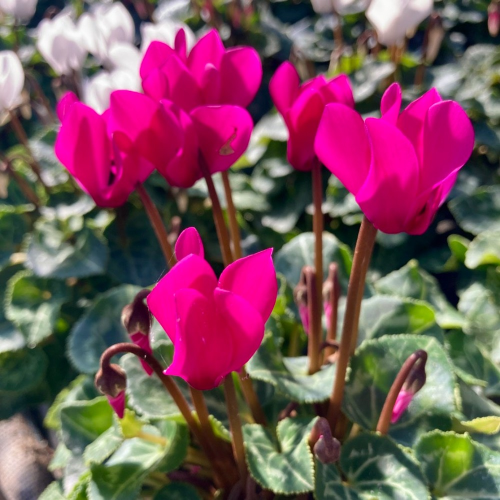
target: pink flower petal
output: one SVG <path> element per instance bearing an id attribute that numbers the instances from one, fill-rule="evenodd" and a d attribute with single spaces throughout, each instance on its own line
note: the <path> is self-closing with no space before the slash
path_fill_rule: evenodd
<path id="1" fill-rule="evenodd" d="M 292 166 L 298 170 L 307 171 L 312 169 L 313 161 L 315 157 L 314 145 L 316 134 L 324 108 L 324 102 L 317 90 L 312 88 L 301 93 L 288 112 L 286 120 L 289 128 L 290 137 L 288 143 L 287 154 L 288 160 Z"/>
<path id="2" fill-rule="evenodd" d="M 151 348 L 149 336 L 144 334 L 138 331 L 137 333 L 130 335 L 130 339 L 131 339 L 133 343 L 140 347 L 150 354 L 152 354 L 152 350 Z M 151 376 L 154 370 L 145 361 L 141 359 L 140 361 L 143 368 L 147 375 Z"/>
<path id="3" fill-rule="evenodd" d="M 299 314 L 304 330 L 307 335 L 309 335 L 310 326 L 309 313 L 309 308 L 308 306 L 304 304 L 300 304 L 298 308 Z"/>
<path id="4" fill-rule="evenodd" d="M 420 193 L 434 188 L 451 174 L 461 168 L 468 160 L 473 150 L 474 144 L 474 132 L 469 118 L 459 104 L 453 101 L 442 101 L 430 107 L 426 118 L 423 139 L 424 152 L 422 170 L 420 182 Z"/>
<path id="5" fill-rule="evenodd" d="M 83 189 L 94 198 L 95 203 L 101 206 L 106 206 L 106 197 L 110 172 L 110 149 L 105 120 L 92 109 L 84 104 L 76 102 L 70 108 L 66 115 L 55 142 L 55 152 L 57 157 L 78 182 Z"/>
<path id="6" fill-rule="evenodd" d="M 323 306 L 325 317 L 327 329 L 331 328 L 330 327 L 332 314 L 333 310 L 331 302 L 327 301 L 323 301 Z"/>
<path id="7" fill-rule="evenodd" d="M 397 399 L 393 408 L 391 419 L 391 423 L 396 423 L 400 418 L 411 402 L 413 398 L 414 394 L 406 391 L 403 388 L 398 395 Z"/>
<path id="8" fill-rule="evenodd" d="M 221 95 L 224 103 L 246 107 L 252 102 L 259 88 L 262 78 L 262 66 L 260 58 L 256 50 L 250 47 L 237 47 L 228 50 L 222 58 L 220 69 L 221 79 Z"/>
<path id="9" fill-rule="evenodd" d="M 62 122 L 70 108 L 74 103 L 79 102 L 79 100 L 75 93 L 71 92 L 66 92 L 62 98 L 58 101 L 56 108 L 56 112 L 59 119 Z"/>
<path id="10" fill-rule="evenodd" d="M 178 260 L 180 260 L 189 255 L 192 254 L 198 255 L 199 257 L 204 258 L 204 249 L 202 241 L 200 236 L 197 230 L 193 227 L 189 227 L 180 233 L 175 245 L 175 254 Z"/>
<path id="11" fill-rule="evenodd" d="M 262 342 L 265 329 L 265 322 L 261 314 L 244 299 L 240 296 L 222 289 L 216 288 L 214 294 L 215 303 L 225 330 L 226 330 L 231 338 L 231 342 L 233 347 L 233 352 L 229 366 L 229 371 L 239 371 L 250 359 L 258 349 Z"/>
<path id="12" fill-rule="evenodd" d="M 178 262 L 158 283 L 147 298 L 147 303 L 150 310 L 153 315 L 159 322 L 173 343 L 176 344 L 176 317 L 174 301 L 174 294 L 180 290 L 190 288 L 195 290 L 207 297 L 212 297 L 213 291 L 217 285 L 217 279 L 212 269 L 206 261 L 197 255 L 191 254 Z"/>
<path id="13" fill-rule="evenodd" d="M 221 73 L 216 67 L 211 64 L 207 64 L 202 78 L 201 86 L 203 98 L 205 104 L 216 105 L 221 104 Z"/>
<path id="14" fill-rule="evenodd" d="M 423 163 L 423 133 L 426 116 L 429 109 L 432 105 L 442 100 L 436 89 L 432 88 L 418 99 L 409 104 L 407 108 L 401 113 L 398 119 L 397 126 L 410 141 L 414 147 L 421 166 Z"/>
<path id="15" fill-rule="evenodd" d="M 146 79 L 153 70 L 162 68 L 167 59 L 168 59 L 172 56 L 176 56 L 175 50 L 165 43 L 158 41 L 153 41 L 148 47 L 140 65 L 140 76 L 142 80 Z"/>
<path id="16" fill-rule="evenodd" d="M 393 125 L 396 125 L 397 123 L 400 110 L 402 97 L 401 89 L 398 83 L 393 83 L 384 93 L 382 97 L 381 104 L 381 110 L 382 118 L 386 120 Z"/>
<path id="17" fill-rule="evenodd" d="M 248 112 L 243 108 L 235 106 L 226 105 L 222 106 L 205 106 L 197 108 L 190 113 L 196 129 L 201 152 L 212 174 L 229 169 L 245 151 L 249 143 L 253 125 L 252 119 Z"/>
<path id="18" fill-rule="evenodd" d="M 254 308 L 260 313 L 264 322 L 268 319 L 273 309 L 276 302 L 277 292 L 277 284 L 276 273 L 272 259 L 272 249 L 268 249 L 237 260 L 225 268 L 220 277 L 218 287 L 221 289 L 229 291 L 242 297 Z"/>
<path id="19" fill-rule="evenodd" d="M 212 29 L 197 42 L 191 51 L 188 57 L 188 66 L 196 81 L 201 85 L 206 65 L 211 64 L 217 68 L 220 68 L 222 59 L 225 52 L 224 46 L 217 31 Z"/>
<path id="20" fill-rule="evenodd" d="M 395 127 L 383 119 L 367 118 L 366 125 L 372 144 L 372 164 L 367 179 L 356 195 L 356 200 L 365 214 L 376 228 L 386 233 L 393 234 L 404 231 L 406 220 L 413 207 L 417 192 L 419 169 L 418 161 L 412 145 L 408 139 Z"/>
<path id="21" fill-rule="evenodd" d="M 183 62 L 187 62 L 187 43 L 186 34 L 183 28 L 181 28 L 177 31 L 174 42 L 174 47 L 177 54 Z"/>
<path id="22" fill-rule="evenodd" d="M 286 61 L 278 68 L 272 77 L 269 84 L 269 90 L 273 101 L 279 113 L 280 113 L 283 117 L 292 105 L 299 93 L 300 78 L 296 69 L 290 62 Z"/>
<path id="23" fill-rule="evenodd" d="M 346 106 L 339 104 L 329 104 L 325 108 L 317 133 L 315 143 L 315 151 L 321 161 L 344 185 L 355 196 L 363 184 L 368 174 L 371 158 L 370 146 L 363 120 L 358 113 Z"/>
<path id="24" fill-rule="evenodd" d="M 123 390 L 115 397 L 108 395 L 106 396 L 110 405 L 120 419 L 123 419 L 125 410 L 126 398 L 125 391 Z"/>
<path id="25" fill-rule="evenodd" d="M 149 72 L 147 76 L 142 82 L 142 86 L 145 94 L 150 97 L 158 101 L 169 97 L 170 93 L 168 79 L 164 72 L 159 68 L 154 68 Z"/>
<path id="26" fill-rule="evenodd" d="M 221 322 L 212 297 L 209 299 L 195 290 L 189 289 L 178 290 L 175 296 L 175 304 L 177 323 L 177 330 L 173 361 L 164 374 L 180 377 L 197 390 L 207 390 L 217 387 L 231 370 L 230 366 L 233 350 L 232 338 Z"/>
<path id="27" fill-rule="evenodd" d="M 337 102 L 335 103 L 343 104 L 351 108 L 354 108 L 354 98 L 351 85 L 347 75 L 342 74 L 325 83 L 320 92 L 324 99 L 325 104 Z"/>

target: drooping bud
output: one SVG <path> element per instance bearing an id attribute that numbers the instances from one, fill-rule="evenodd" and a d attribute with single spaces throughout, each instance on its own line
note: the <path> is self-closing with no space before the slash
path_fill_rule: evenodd
<path id="1" fill-rule="evenodd" d="M 493 0 L 488 7 L 488 30 L 491 36 L 494 37 L 498 36 L 500 29 L 500 2 L 497 0 Z"/>
<path id="2" fill-rule="evenodd" d="M 417 357 L 398 395 L 392 411 L 391 423 L 397 422 L 403 413 L 408 407 L 416 393 L 423 387 L 426 381 L 426 376 L 425 369 L 427 358 L 427 352 L 420 350 L 414 353 Z"/>
<path id="3" fill-rule="evenodd" d="M 125 409 L 125 399 L 126 375 L 123 369 L 119 366 L 115 364 L 110 364 L 100 368 L 95 377 L 95 386 L 102 394 L 106 396 L 110 404 L 117 415 L 120 419 L 123 418 Z"/>
<path id="4" fill-rule="evenodd" d="M 304 330 L 307 335 L 309 334 L 310 321 L 309 314 L 309 303 L 307 291 L 307 287 L 305 271 L 305 266 L 301 271 L 301 272 L 298 284 L 295 288 L 293 293 L 295 302 L 297 306 Z"/>
<path id="5" fill-rule="evenodd" d="M 144 289 L 137 294 L 132 303 L 125 306 L 122 311 L 121 319 L 122 323 L 129 335 L 132 342 L 143 349 L 150 354 L 152 353 L 149 336 L 151 328 L 152 318 L 150 311 L 144 301 L 151 291 Z M 141 360 L 142 367 L 149 376 L 153 373 L 152 369 L 145 361 Z"/>
<path id="6" fill-rule="evenodd" d="M 332 324 L 332 319 L 336 324 L 338 303 L 340 295 L 340 286 L 338 274 L 338 265 L 332 262 L 329 266 L 329 273 L 327 278 L 323 284 L 323 304 L 327 328 L 329 331 L 332 326 L 337 326 Z M 335 334 L 330 340 L 335 340 L 336 336 Z"/>
<path id="7" fill-rule="evenodd" d="M 324 417 L 319 417 L 316 421 L 312 429 L 309 438 L 309 445 L 312 449 L 315 455 L 321 463 L 326 464 L 333 463 L 339 460 L 341 446 L 339 441 L 332 436 L 331 430 L 328 422 Z"/>
<path id="8" fill-rule="evenodd" d="M 426 64 L 432 64 L 436 59 L 445 36 L 445 31 L 443 25 L 441 16 L 437 13 L 433 13 L 430 17 L 426 35 L 424 60 Z"/>

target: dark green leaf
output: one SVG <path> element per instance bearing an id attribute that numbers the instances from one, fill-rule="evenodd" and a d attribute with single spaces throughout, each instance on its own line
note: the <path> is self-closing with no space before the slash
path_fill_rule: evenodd
<path id="1" fill-rule="evenodd" d="M 196 488 L 188 484 L 183 483 L 173 482 L 162 488 L 157 492 L 153 498 L 153 500 L 201 500 L 201 498 L 198 494 Z"/>
<path id="2" fill-rule="evenodd" d="M 0 270 L 7 265 L 13 253 L 17 251 L 28 229 L 29 220 L 27 218 L 25 214 L 12 212 L 0 211 Z"/>
<path id="3" fill-rule="evenodd" d="M 22 349 L 13 351 L 5 351 L 0 353 L 0 394 L 7 393 L 23 393 L 36 388 L 44 378 L 48 361 L 43 351 L 36 349 Z M 0 398 L 6 397 L 2 394 Z"/>

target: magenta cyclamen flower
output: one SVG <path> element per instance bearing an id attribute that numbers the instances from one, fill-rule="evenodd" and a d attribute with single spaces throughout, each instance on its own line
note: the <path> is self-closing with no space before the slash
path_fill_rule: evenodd
<path id="1" fill-rule="evenodd" d="M 262 80 L 262 65 L 257 52 L 252 47 L 237 47 L 226 50 L 217 31 L 211 30 L 197 42 L 187 57 L 186 54 L 186 44 L 181 42 L 185 35 L 183 30 L 178 31 L 174 49 L 162 42 L 152 42 L 145 54 L 139 70 L 145 93 L 157 99 L 168 98 L 187 112 L 198 106 L 227 104 L 245 107 L 253 100 Z"/>
<path id="2" fill-rule="evenodd" d="M 176 116 L 167 106 L 139 93 L 128 91 L 116 91 L 111 94 L 110 108 L 102 115 L 98 115 L 93 109 L 78 101 L 74 95 L 69 94 L 62 99 L 57 110 L 62 123 L 55 145 L 55 152 L 58 158 L 85 191 L 93 198 L 97 205 L 104 207 L 115 207 L 124 203 L 138 184 L 144 182 L 154 169 L 169 164 L 178 152 L 182 142 L 182 131 Z"/>
<path id="3" fill-rule="evenodd" d="M 175 250 L 179 262 L 159 282 L 146 299 L 151 312 L 164 329 L 174 345 L 173 363 L 166 369 L 165 374 L 181 377 L 193 387 L 200 390 L 212 389 L 220 384 L 225 376 L 234 371 L 239 371 L 254 354 L 262 342 L 265 324 L 271 313 L 277 297 L 277 281 L 272 259 L 272 248 L 253 255 L 239 259 L 225 269 L 218 280 L 204 257 L 201 240 L 195 228 L 189 228 L 180 234 Z"/>
<path id="4" fill-rule="evenodd" d="M 367 217 L 377 229 L 390 234 L 405 232 L 411 234 L 422 234 L 428 228 L 438 209 L 444 202 L 456 179 L 458 171 L 470 157 L 474 143 L 474 133 L 469 118 L 457 102 L 443 100 L 435 88 L 430 90 L 400 113 L 401 99 L 401 90 L 398 84 L 393 84 L 386 90 L 381 103 L 381 119 L 368 118 L 364 121 L 358 113 L 343 104 L 329 104 L 325 109 L 316 137 L 315 150 L 319 158 L 356 198 L 356 200 Z"/>
<path id="5" fill-rule="evenodd" d="M 314 78 L 301 85 L 299 76 L 294 66 L 290 62 L 285 62 L 280 66 L 271 79 L 269 89 L 274 103 L 279 113 L 283 116 L 289 132 L 287 155 L 290 163 L 296 170 L 307 171 L 312 169 L 314 160 L 316 156 L 314 149 L 314 143 L 318 127 L 325 105 L 332 103 L 338 103 L 353 108 L 354 102 L 352 91 L 348 78 L 344 75 L 340 75 L 328 81 L 323 75 Z"/>

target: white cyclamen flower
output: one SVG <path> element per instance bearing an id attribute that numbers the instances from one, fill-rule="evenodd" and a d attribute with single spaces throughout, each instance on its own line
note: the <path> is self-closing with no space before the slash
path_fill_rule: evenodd
<path id="1" fill-rule="evenodd" d="M 174 47 L 175 39 L 177 32 L 183 28 L 186 35 L 186 40 L 188 52 L 194 45 L 196 41 L 196 37 L 190 28 L 185 24 L 179 21 L 166 19 L 156 24 L 150 23 L 143 23 L 141 26 L 141 35 L 142 39 L 141 46 L 141 52 L 145 53 L 147 49 L 152 41 L 158 41 L 163 42 L 172 47 Z"/>
<path id="2" fill-rule="evenodd" d="M 89 13 L 85 13 L 79 18 L 78 26 L 83 42 L 87 50 L 97 58 L 102 63 L 108 63 L 109 51 L 114 44 L 121 43 L 125 43 L 132 44 L 135 36 L 135 29 L 133 20 L 130 14 L 123 4 L 119 2 L 110 4 L 97 4 Z"/>
<path id="3" fill-rule="evenodd" d="M 122 69 L 118 69 L 111 72 L 106 71 L 102 71 L 83 83 L 83 101 L 97 112 L 102 113 L 109 107 L 110 101 L 110 94 L 116 90 L 124 90 L 141 91 L 141 85 L 138 73 L 134 74 L 128 71 Z"/>
<path id="4" fill-rule="evenodd" d="M 86 57 L 87 51 L 84 47 L 75 24 L 68 12 L 63 11 L 52 19 L 45 19 L 40 22 L 38 29 L 38 34 L 37 47 L 44 58 L 57 74 L 62 75 L 67 75 L 71 74 L 73 70 L 80 70 Z"/>
<path id="5" fill-rule="evenodd" d="M 387 46 L 400 43 L 404 38 L 407 31 L 414 28 L 430 15 L 433 9 L 433 0 L 372 0 L 372 1 L 366 12 L 366 16 L 377 32 L 379 42 Z"/>
<path id="6" fill-rule="evenodd" d="M 0 51 L 0 111 L 10 110 L 16 107 L 21 101 L 21 95 L 24 85 L 24 79 L 25 79 L 23 67 L 17 55 L 11 51 Z"/>
<path id="7" fill-rule="evenodd" d="M 312 6 L 315 12 L 319 14 L 327 14 L 335 11 L 336 12 L 341 15 L 356 13 L 363 11 L 366 7 L 369 1 L 370 0 L 311 0 Z"/>
<path id="8" fill-rule="evenodd" d="M 30 20 L 33 16 L 35 12 L 37 3 L 38 0 L 0 0 L 0 11 L 12 16 L 18 20 L 22 22 L 26 22 Z"/>

